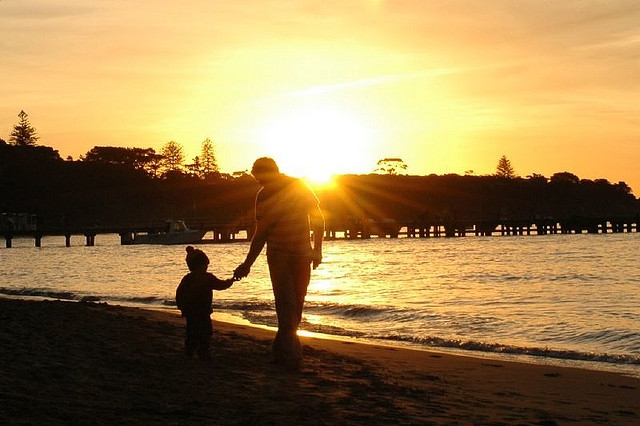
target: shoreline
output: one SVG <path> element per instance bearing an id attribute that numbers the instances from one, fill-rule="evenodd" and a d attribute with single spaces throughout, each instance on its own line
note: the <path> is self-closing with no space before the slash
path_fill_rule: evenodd
<path id="1" fill-rule="evenodd" d="M 349 335 L 334 335 L 300 329 L 299 335 L 313 338 L 343 341 L 354 343 L 410 350 L 433 352 L 456 356 L 478 358 L 489 360 L 582 369 L 619 374 L 640 379 L 640 365 L 629 363 L 621 363 L 587 359 L 555 357 L 543 354 L 502 352 L 498 351 L 487 351 L 480 349 L 467 349 L 444 346 L 428 346 L 413 342 L 347 336 Z M 73 303 L 82 303 L 86 302 L 127 308 L 161 312 L 171 315 L 177 312 L 175 307 L 165 306 L 143 305 L 135 303 L 115 303 L 108 301 L 103 301 L 98 298 L 89 298 L 78 300 L 61 299 L 49 296 L 23 296 L 2 294 L 0 299 L 32 301 L 57 301 Z M 250 321 L 228 312 L 221 312 L 215 309 L 211 317 L 214 322 L 229 323 L 243 327 L 264 329 L 275 333 L 276 327 L 268 325 L 251 323 Z"/>
<path id="2" fill-rule="evenodd" d="M 318 339 L 343 341 L 351 343 L 425 352 L 464 357 L 478 358 L 493 361 L 511 362 L 556 367 L 573 368 L 618 374 L 640 379 L 640 366 L 633 364 L 625 364 L 602 361 L 584 360 L 565 358 L 558 358 L 532 354 L 522 354 L 495 352 L 490 352 L 479 350 L 432 346 L 425 346 L 421 344 L 401 341 L 364 338 L 330 334 L 301 330 L 298 335 Z M 232 324 L 250 328 L 254 327 L 269 330 L 275 333 L 276 328 L 268 325 L 254 324 L 244 319 L 229 313 L 222 313 L 214 311 L 212 317 L 214 321 Z M 164 308 L 157 308 L 158 310 L 171 313 L 170 309 Z M 145 310 L 145 307 L 138 307 Z"/>
<path id="3" fill-rule="evenodd" d="M 540 365 L 332 339 L 301 336 L 306 356 L 300 373 L 282 372 L 270 363 L 271 330 L 214 320 L 213 364 L 183 356 L 184 319 L 168 311 L 142 309 L 95 303 L 52 301 L 30 301 L 0 298 L 0 351 L 2 358 L 0 393 L 7 424 L 23 423 L 72 424 L 452 424 L 638 424 L 640 420 L 640 379 L 614 373 L 567 367 Z"/>

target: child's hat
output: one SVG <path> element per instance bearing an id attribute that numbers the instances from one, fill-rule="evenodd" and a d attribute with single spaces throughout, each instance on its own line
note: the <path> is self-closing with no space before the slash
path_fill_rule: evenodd
<path id="1" fill-rule="evenodd" d="M 206 254 L 202 251 L 191 246 L 187 246 L 186 249 L 187 254 L 186 257 L 186 262 L 188 267 L 190 271 L 193 271 L 199 267 L 205 265 L 209 265 L 209 260 Z"/>

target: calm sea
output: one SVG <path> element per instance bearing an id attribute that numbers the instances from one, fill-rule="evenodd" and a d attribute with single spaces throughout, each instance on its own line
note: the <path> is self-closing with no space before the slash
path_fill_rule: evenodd
<path id="1" fill-rule="evenodd" d="M 313 274 L 304 315 L 303 330 L 348 338 L 494 357 L 514 358 L 528 362 L 569 364 L 587 368 L 612 370 L 640 376 L 640 233 L 624 234 L 468 237 L 459 238 L 338 240 L 325 242 L 324 262 Z M 186 271 L 184 246 L 121 246 L 118 235 L 98 235 L 95 247 L 85 247 L 83 237 L 72 238 L 70 247 L 64 247 L 64 237 L 44 237 L 41 248 L 35 248 L 32 239 L 13 240 L 13 249 L 0 248 L 0 295 L 77 300 L 90 296 L 108 303 L 175 310 L 174 289 Z M 276 323 L 266 261 L 263 255 L 255 264 L 250 276 L 229 289 L 215 294 L 214 317 L 232 318 L 273 327 Z M 200 245 L 213 261 L 209 270 L 222 279 L 230 277 L 234 268 L 244 259 L 249 243 Z"/>

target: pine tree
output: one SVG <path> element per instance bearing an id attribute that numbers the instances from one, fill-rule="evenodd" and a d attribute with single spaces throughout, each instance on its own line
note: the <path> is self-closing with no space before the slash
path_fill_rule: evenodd
<path id="1" fill-rule="evenodd" d="M 37 133 L 35 128 L 31 126 L 28 118 L 28 114 L 21 110 L 18 116 L 20 118 L 20 122 L 14 126 L 13 130 L 10 137 L 10 141 L 15 145 L 20 146 L 36 146 L 36 141 L 40 138 L 35 134 Z"/>
<path id="2" fill-rule="evenodd" d="M 516 177 L 515 171 L 514 170 L 509 159 L 504 155 L 499 159 L 495 175 L 499 177 L 507 178 L 512 179 Z"/>
<path id="3" fill-rule="evenodd" d="M 205 178 L 219 175 L 219 169 L 216 158 L 215 153 L 215 149 L 212 141 L 208 138 L 202 142 L 200 161 L 200 169 L 203 177 Z"/>
<path id="4" fill-rule="evenodd" d="M 174 141 L 170 141 L 163 146 L 161 151 L 162 163 L 164 167 L 164 175 L 168 174 L 181 173 L 184 167 L 184 158 L 183 147 L 178 143 Z"/>

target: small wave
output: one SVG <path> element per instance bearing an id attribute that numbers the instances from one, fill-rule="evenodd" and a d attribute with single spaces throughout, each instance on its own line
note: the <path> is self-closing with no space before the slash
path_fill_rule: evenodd
<path id="1" fill-rule="evenodd" d="M 82 294 L 78 294 L 73 292 L 55 291 L 46 289 L 28 288 L 0 288 L 0 294 L 22 298 L 42 298 L 69 301 L 92 302 L 112 302 L 116 304 L 120 303 L 138 305 L 154 305 L 175 306 L 175 300 L 170 300 L 151 296 L 149 297 L 129 297 L 131 298 L 112 296 L 101 296 Z"/>
<path id="2" fill-rule="evenodd" d="M 305 306 L 305 312 L 328 315 L 352 319 L 370 319 L 374 317 L 379 317 L 400 316 L 404 311 L 399 308 L 380 306 L 358 305 L 349 305 L 334 303 L 307 303 Z"/>
<path id="3" fill-rule="evenodd" d="M 522 355 L 560 359 L 567 360 L 600 362 L 617 364 L 640 365 L 640 356 L 585 352 L 547 348 L 523 347 L 476 341 L 467 341 L 455 339 L 447 339 L 436 337 L 424 337 L 418 338 L 410 336 L 392 335 L 373 335 L 367 337 L 372 339 L 413 343 L 428 347 L 438 347 L 492 353 L 516 355 Z"/>
<path id="4" fill-rule="evenodd" d="M 404 315 L 411 316 L 411 312 L 396 308 L 375 306 L 357 305 L 346 305 L 334 303 L 317 303 L 309 302 L 305 304 L 304 313 L 359 320 L 366 320 L 375 317 L 383 317 L 388 320 L 392 317 L 396 319 Z M 213 305 L 214 309 L 220 309 L 233 312 L 250 313 L 259 316 L 263 313 L 275 314 L 275 304 L 271 301 L 252 300 L 228 302 L 214 299 Z"/>
<path id="5" fill-rule="evenodd" d="M 634 332 L 625 330 L 613 329 L 602 330 L 582 333 L 575 336 L 573 340 L 577 342 L 599 342 L 609 344 L 615 344 L 615 342 L 640 341 L 640 332 Z"/>
<path id="6" fill-rule="evenodd" d="M 273 327 L 277 327 L 278 323 L 277 318 L 275 312 L 271 313 L 262 313 L 246 311 L 242 313 L 242 318 L 248 321 L 253 324 L 268 326 Z"/>
<path id="7" fill-rule="evenodd" d="M 171 300 L 163 298 L 152 296 L 145 297 L 104 297 L 104 301 L 111 301 L 116 303 L 123 303 L 137 305 L 150 305 L 155 306 L 159 305 L 166 306 L 176 306 L 175 300 Z"/>
<path id="8" fill-rule="evenodd" d="M 213 304 L 214 309 L 222 309 L 232 311 L 237 311 L 241 312 L 250 311 L 254 311 L 258 312 L 265 311 L 273 311 L 275 308 L 274 303 L 268 301 L 250 300 L 229 302 L 221 300 L 214 299 Z"/>
<path id="9" fill-rule="evenodd" d="M 24 288 L 20 289 L 16 289 L 0 288 L 0 294 L 2 294 L 10 296 L 27 297 L 50 298 L 64 300 L 79 300 L 80 296 L 74 293 L 70 292 L 61 292 L 43 289 Z"/>
<path id="10" fill-rule="evenodd" d="M 333 336 L 349 337 L 356 338 L 366 338 L 366 332 L 358 332 L 350 331 L 340 327 L 327 324 L 316 324 L 303 321 L 301 325 L 301 328 L 307 331 Z"/>

